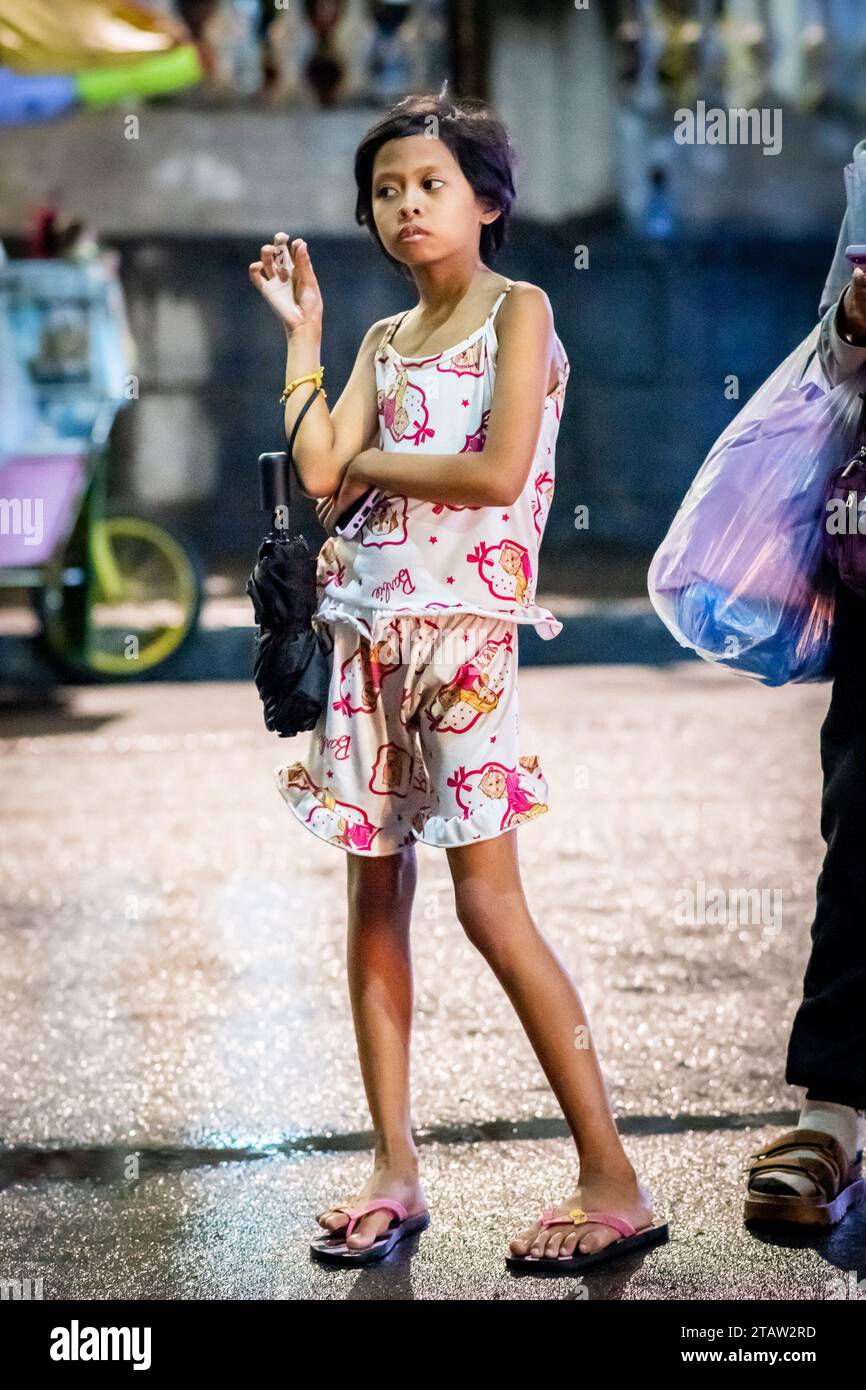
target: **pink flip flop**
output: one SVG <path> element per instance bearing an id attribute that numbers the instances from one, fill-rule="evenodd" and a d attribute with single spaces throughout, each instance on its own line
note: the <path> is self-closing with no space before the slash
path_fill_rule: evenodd
<path id="1" fill-rule="evenodd" d="M 511 1270 L 534 1273 L 573 1273 L 636 1250 L 668 1242 L 669 1230 L 667 1223 L 654 1224 L 638 1229 L 622 1217 L 612 1213 L 595 1211 L 587 1212 L 575 1207 L 567 1216 L 556 1216 L 554 1207 L 542 1211 L 540 1219 L 541 1229 L 560 1224 L 578 1226 L 591 1222 L 607 1225 L 620 1232 L 620 1239 L 597 1251 L 583 1253 L 576 1250 L 569 1258 L 506 1255 L 506 1264 Z"/>
<path id="2" fill-rule="evenodd" d="M 425 1229 L 430 1223 L 430 1214 L 426 1210 L 409 1216 L 406 1209 L 399 1201 L 385 1197 L 377 1197 L 357 1205 L 338 1205 L 327 1210 L 347 1213 L 350 1219 L 346 1226 L 333 1233 L 324 1232 L 310 1242 L 311 1253 L 317 1259 L 333 1263 L 350 1264 L 362 1264 L 384 1258 L 398 1241 L 409 1234 Z M 388 1228 L 377 1236 L 372 1245 L 359 1249 L 348 1247 L 347 1241 L 361 1217 L 377 1209 L 389 1209 L 395 1214 Z"/>

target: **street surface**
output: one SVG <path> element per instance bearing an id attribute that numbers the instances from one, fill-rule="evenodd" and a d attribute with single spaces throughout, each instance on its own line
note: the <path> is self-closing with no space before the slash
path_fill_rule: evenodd
<path id="1" fill-rule="evenodd" d="M 575 1155 L 555 1100 L 505 995 L 456 922 L 445 853 L 421 846 L 413 932 L 416 988 L 412 1103 L 432 1226 L 383 1264 L 349 1273 L 309 1261 L 314 1212 L 350 1196 L 369 1169 L 369 1119 L 358 1070 L 344 968 L 345 852 L 312 836 L 290 814 L 272 780 L 273 765 L 303 757 L 307 735 L 283 741 L 265 731 L 254 686 L 233 682 L 76 688 L 0 714 L 4 806 L 0 866 L 3 953 L 0 962 L 0 1277 L 42 1277 L 47 1298 L 523 1299 L 575 1297 L 578 1281 L 512 1277 L 502 1262 L 508 1238 L 572 1188 Z M 580 984 L 626 1145 L 673 1233 L 670 1245 L 586 1275 L 591 1299 L 829 1298 L 833 1280 L 866 1273 L 866 1206 L 829 1235 L 769 1239 L 743 1229 L 741 1164 L 763 1141 L 793 1121 L 801 1094 L 783 1083 L 786 1036 L 799 996 L 820 861 L 818 733 L 830 687 L 764 688 L 695 662 L 665 667 L 529 667 L 521 673 L 522 752 L 538 754 L 550 785 L 550 812 L 518 830 L 529 907 Z"/>

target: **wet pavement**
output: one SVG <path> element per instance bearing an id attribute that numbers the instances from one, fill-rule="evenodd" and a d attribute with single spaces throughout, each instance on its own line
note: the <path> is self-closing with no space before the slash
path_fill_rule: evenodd
<path id="1" fill-rule="evenodd" d="M 265 731 L 254 687 L 230 682 L 77 688 L 0 714 L 0 764 L 5 792 L 0 867 L 3 948 L 0 973 L 0 1278 L 43 1278 L 44 1298 L 526 1299 L 578 1297 L 576 1279 L 514 1278 L 502 1263 L 508 1237 L 571 1189 L 575 1157 L 556 1103 L 507 998 L 456 922 L 445 853 L 420 846 L 414 929 L 413 1111 L 432 1226 L 368 1271 L 328 1270 L 308 1260 L 312 1213 L 350 1196 L 369 1170 L 369 1120 L 358 1070 L 344 969 L 345 855 L 295 822 L 273 782 L 272 766 L 303 756 L 305 737 L 281 741 Z M 671 1228 L 671 1244 L 585 1275 L 592 1299 L 830 1298 L 837 1279 L 866 1275 L 866 1206 L 828 1235 L 769 1240 L 741 1226 L 742 1163 L 777 1127 L 792 1123 L 800 1093 L 784 1084 L 784 1049 L 803 975 L 820 858 L 818 729 L 830 694 L 826 685 L 770 691 L 695 662 L 666 667 L 527 667 L 521 677 L 522 752 L 538 754 L 550 786 L 551 811 L 518 831 L 528 903 L 583 990 L 626 1146 Z"/>

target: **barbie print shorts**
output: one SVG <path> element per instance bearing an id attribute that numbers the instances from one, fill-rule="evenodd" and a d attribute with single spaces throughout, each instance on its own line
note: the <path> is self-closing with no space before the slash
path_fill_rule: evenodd
<path id="1" fill-rule="evenodd" d="M 425 614 L 397 615 L 373 610 L 368 617 L 339 618 L 330 625 L 334 640 L 328 705 L 310 736 L 305 760 L 274 768 L 278 788 L 295 816 L 315 835 L 349 852 L 377 856 L 390 854 L 415 841 L 444 849 L 498 836 L 546 812 L 548 787 L 535 756 L 520 756 L 517 687 L 518 646 L 516 622 L 462 613 L 432 617 Z"/>

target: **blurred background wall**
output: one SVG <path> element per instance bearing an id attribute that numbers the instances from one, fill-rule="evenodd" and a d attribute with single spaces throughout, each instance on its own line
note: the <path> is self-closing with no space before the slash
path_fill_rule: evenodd
<path id="1" fill-rule="evenodd" d="M 572 363 L 543 568 L 549 589 L 577 591 L 599 573 L 594 553 L 613 557 L 604 582 L 640 590 L 644 557 L 658 541 L 712 440 L 739 406 L 722 389 L 729 373 L 738 377 L 740 404 L 813 323 L 844 205 L 842 173 L 866 116 L 866 6 L 859 0 L 519 0 L 321 0 L 162 0 L 153 6 L 184 26 L 202 55 L 203 81 L 166 95 L 121 95 L 109 103 L 79 101 L 51 119 L 17 119 L 0 127 L 0 231 L 12 253 L 23 251 L 37 209 L 53 204 L 85 218 L 120 252 L 130 318 L 139 353 L 140 395 L 119 416 L 112 435 L 112 489 L 154 516 L 178 521 L 194 536 L 210 565 L 247 565 L 261 526 L 255 483 L 256 455 L 281 446 L 282 341 L 263 303 L 247 284 L 246 265 L 279 228 L 308 238 L 326 303 L 324 360 L 333 395 L 345 378 L 370 320 L 409 306 L 413 297 L 353 219 L 352 158 L 357 141 L 383 108 L 410 90 L 437 90 L 447 76 L 452 92 L 487 97 L 511 128 L 519 156 L 517 217 L 497 269 L 545 288 Z M 778 154 L 752 144 L 676 143 L 675 112 L 698 104 L 781 111 L 783 137 Z M 589 531 L 575 532 L 574 507 L 590 507 Z M 638 558 L 633 570 L 615 563 L 618 556 Z"/>

